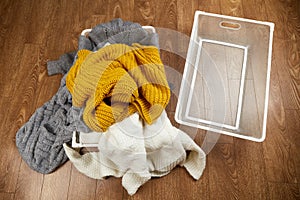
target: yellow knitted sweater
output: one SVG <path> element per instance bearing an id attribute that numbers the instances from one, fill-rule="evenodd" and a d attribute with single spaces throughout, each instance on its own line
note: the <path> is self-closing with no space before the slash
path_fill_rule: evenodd
<path id="1" fill-rule="evenodd" d="M 113 44 L 94 52 L 86 50 L 80 50 L 78 53 L 78 58 L 70 70 L 67 76 L 66 83 L 68 89 L 72 95 L 72 102 L 75 107 L 84 107 L 83 119 L 87 126 L 93 130 L 99 132 L 108 130 L 106 129 L 116 122 L 120 121 L 137 111 L 147 124 L 151 124 L 159 117 L 166 106 L 170 98 L 170 93 L 163 65 L 157 48 L 153 46 L 144 46 L 137 44 L 133 44 L 133 46 L 128 46 L 124 44 Z"/>

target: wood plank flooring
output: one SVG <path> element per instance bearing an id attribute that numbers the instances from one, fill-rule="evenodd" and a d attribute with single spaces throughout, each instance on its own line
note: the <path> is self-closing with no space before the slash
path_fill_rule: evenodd
<path id="1" fill-rule="evenodd" d="M 27 199 L 34 200 L 41 199 L 68 200 L 87 199 L 221 199 L 300 199 L 300 0 L 194 0 L 190 1 L 180 0 L 96 0 L 64 0 L 60 1 L 56 0 L 0 0 L 0 7 L 0 147 L 0 200 Z M 134 196 L 129 196 L 121 185 L 121 179 L 93 180 L 81 174 L 68 162 L 51 174 L 43 175 L 31 170 L 21 158 L 15 145 L 15 133 L 25 123 L 38 107 L 42 105 L 54 95 L 59 87 L 61 75 L 48 77 L 46 69 L 46 61 L 58 59 L 61 54 L 77 49 L 77 37 L 82 30 L 118 17 L 139 23 L 180 32 L 188 38 L 191 32 L 194 13 L 197 10 L 274 22 L 275 26 L 273 49 L 269 107 L 266 139 L 262 144 L 221 135 L 219 141 L 207 156 L 207 164 L 203 175 L 199 181 L 194 181 L 183 168 L 177 167 L 167 176 L 151 180 L 141 187 Z M 176 34 L 171 33 L 160 39 L 162 59 L 165 65 L 181 73 L 184 67 L 184 59 L 170 52 L 177 51 L 181 55 L 185 55 L 188 43 L 186 39 L 177 39 Z M 172 118 L 175 110 L 177 98 L 173 95 L 167 110 Z M 206 132 L 200 129 L 195 140 L 201 147 Z M 174 84 L 174 91 L 178 91 L 178 83 Z M 173 82 L 179 78 L 170 77 Z M 173 118 L 171 122 L 178 127 Z"/>

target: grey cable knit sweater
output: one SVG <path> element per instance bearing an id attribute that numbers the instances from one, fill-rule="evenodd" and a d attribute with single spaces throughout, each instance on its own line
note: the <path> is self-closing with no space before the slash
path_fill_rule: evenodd
<path id="1" fill-rule="evenodd" d="M 48 74 L 51 75 L 61 73 L 64 75 L 61 81 L 60 87 L 55 95 L 32 115 L 28 122 L 23 125 L 18 131 L 16 135 L 16 145 L 23 160 L 35 171 L 46 174 L 51 172 L 68 160 L 63 148 L 63 144 L 72 141 L 72 133 L 75 129 L 84 132 L 90 131 L 81 118 L 81 110 L 72 107 L 72 99 L 71 95 L 67 89 L 65 83 L 66 75 L 76 58 L 76 51 L 62 55 L 58 61 L 51 61 L 47 63 Z M 154 33 L 149 33 L 143 29 L 140 24 L 129 22 L 125 22 L 120 19 L 116 19 L 109 22 L 98 25 L 92 29 L 87 38 L 83 36 L 79 36 L 78 49 L 86 49 L 94 51 L 100 49 L 107 43 L 113 44 L 116 43 L 123 43 L 129 45 L 133 43 L 139 43 L 143 45 L 154 45 L 158 47 L 158 36 Z"/>

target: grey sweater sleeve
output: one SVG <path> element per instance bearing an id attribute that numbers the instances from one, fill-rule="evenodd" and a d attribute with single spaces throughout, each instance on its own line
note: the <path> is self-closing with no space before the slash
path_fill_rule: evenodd
<path id="1" fill-rule="evenodd" d="M 68 72 L 72 65 L 76 54 L 76 51 L 72 52 L 71 52 L 61 55 L 63 56 L 60 56 L 59 60 L 52 61 L 48 61 L 47 63 L 47 67 L 48 75 L 50 76 L 55 74 L 59 74 L 60 73 L 64 75 L 65 74 Z"/>

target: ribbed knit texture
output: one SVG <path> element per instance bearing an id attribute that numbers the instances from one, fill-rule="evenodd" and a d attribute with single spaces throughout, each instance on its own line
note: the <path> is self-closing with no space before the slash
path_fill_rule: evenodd
<path id="1" fill-rule="evenodd" d="M 114 44 L 103 48 L 94 53 L 84 50 L 78 52 L 78 59 L 70 70 L 67 77 L 66 83 L 67 87 L 72 95 L 72 102 L 75 107 L 85 107 L 83 118 L 88 127 L 95 131 L 106 131 L 108 127 L 117 122 L 122 120 L 133 113 L 137 110 L 146 123 L 151 124 L 158 118 L 166 106 L 170 98 L 170 90 L 166 78 L 164 67 L 161 61 L 158 49 L 153 46 L 144 46 L 137 44 L 130 46 L 123 44 Z"/>

